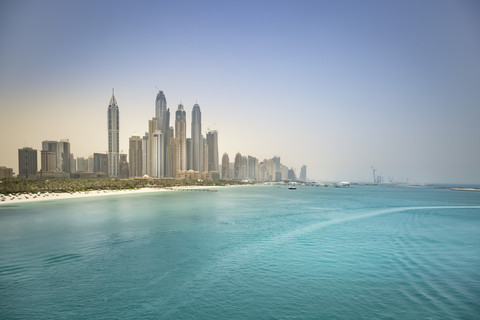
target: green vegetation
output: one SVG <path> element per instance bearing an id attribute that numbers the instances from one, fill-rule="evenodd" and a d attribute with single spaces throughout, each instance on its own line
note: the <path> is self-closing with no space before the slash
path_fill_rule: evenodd
<path id="1" fill-rule="evenodd" d="M 85 179 L 46 179 L 12 178 L 5 178 L 0 180 L 0 194 L 19 193 L 36 193 L 53 192 L 60 193 L 99 190 L 112 190 L 135 189 L 150 187 L 151 188 L 166 188 L 182 186 L 221 186 L 237 184 L 245 184 L 239 181 L 229 180 L 199 181 L 189 180 L 159 179 L 125 179 L 107 178 Z"/>

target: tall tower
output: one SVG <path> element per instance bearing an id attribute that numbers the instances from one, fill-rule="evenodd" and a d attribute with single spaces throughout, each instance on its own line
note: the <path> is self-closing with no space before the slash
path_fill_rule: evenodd
<path id="1" fill-rule="evenodd" d="M 181 171 L 187 170 L 186 137 L 186 113 L 182 104 L 179 104 L 178 108 L 176 112 L 175 127 L 175 137 L 179 139 L 180 158 L 180 168 L 177 169 Z"/>
<path id="2" fill-rule="evenodd" d="M 37 150 L 27 147 L 22 148 L 24 149 L 18 149 L 18 154 L 19 172 L 18 176 L 25 178 L 35 178 L 37 173 Z"/>
<path id="3" fill-rule="evenodd" d="M 158 122 L 158 130 L 162 132 L 163 136 L 163 140 L 162 144 L 163 146 L 162 157 L 163 157 L 162 161 L 163 165 L 162 172 L 166 172 L 167 152 L 167 147 L 169 140 L 169 128 L 170 112 L 167 108 L 167 104 L 165 95 L 163 91 L 159 91 L 156 98 L 155 105 L 155 117 Z"/>
<path id="4" fill-rule="evenodd" d="M 142 177 L 142 138 L 139 136 L 131 136 L 129 139 L 129 160 L 130 170 L 129 172 L 131 177 Z"/>
<path id="5" fill-rule="evenodd" d="M 222 179 L 229 179 L 229 170 L 230 172 L 229 165 L 229 157 L 227 153 L 224 153 L 222 159 Z"/>
<path id="6" fill-rule="evenodd" d="M 235 157 L 234 168 L 234 174 L 233 179 L 240 180 L 238 179 L 243 179 L 242 160 L 242 155 L 239 153 L 237 153 Z"/>
<path id="7" fill-rule="evenodd" d="M 306 174 L 307 169 L 306 165 L 303 165 L 301 168 L 300 176 L 300 180 L 304 182 L 308 181 L 307 180 L 307 172 Z"/>
<path id="8" fill-rule="evenodd" d="M 111 177 L 117 177 L 119 168 L 119 110 L 116 99 L 115 100 L 113 89 L 112 90 L 112 95 L 108 109 L 108 175 Z"/>
<path id="9" fill-rule="evenodd" d="M 154 150 L 154 136 L 155 132 L 159 131 L 161 132 L 158 128 L 158 123 L 157 118 L 152 118 L 152 119 L 148 121 L 148 154 L 147 175 L 148 175 L 152 177 L 158 177 L 154 175 L 154 168 L 158 168 L 159 164 L 159 163 L 163 160 L 157 157 L 159 153 L 155 153 Z"/>
<path id="10" fill-rule="evenodd" d="M 208 150 L 208 171 L 214 171 L 218 172 L 219 171 L 218 150 L 218 132 L 215 130 L 213 130 L 208 132 L 206 138 L 207 138 Z"/>
<path id="11" fill-rule="evenodd" d="M 201 112 L 200 107 L 197 103 L 193 106 L 192 115 L 191 131 L 192 141 L 192 169 L 195 171 L 203 171 L 200 169 L 201 157 L 201 142 L 202 144 L 201 137 Z"/>

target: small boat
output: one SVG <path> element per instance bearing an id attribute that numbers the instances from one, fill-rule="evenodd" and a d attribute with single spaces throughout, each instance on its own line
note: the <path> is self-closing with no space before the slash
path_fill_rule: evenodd
<path id="1" fill-rule="evenodd" d="M 287 188 L 290 190 L 296 190 L 296 187 L 293 185 L 292 185 Z"/>
<path id="2" fill-rule="evenodd" d="M 351 187 L 351 186 L 350 182 L 341 182 L 337 184 L 336 183 L 335 187 L 340 188 L 347 188 Z"/>

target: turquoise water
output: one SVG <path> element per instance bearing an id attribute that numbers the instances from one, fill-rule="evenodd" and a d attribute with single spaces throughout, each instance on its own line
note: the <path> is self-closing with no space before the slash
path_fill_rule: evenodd
<path id="1" fill-rule="evenodd" d="M 300 187 L 293 191 L 284 187 L 252 186 L 246 187 L 218 188 L 218 192 L 169 192 L 20 204 L 15 206 L 0 206 L 0 319 L 425 319 L 478 319 L 480 315 L 480 192 L 370 186 L 346 188 Z"/>

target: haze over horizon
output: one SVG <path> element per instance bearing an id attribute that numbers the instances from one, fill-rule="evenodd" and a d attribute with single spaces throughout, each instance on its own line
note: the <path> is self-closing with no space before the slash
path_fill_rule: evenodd
<path id="1" fill-rule="evenodd" d="M 128 154 L 128 138 L 133 135 L 143 135 L 154 112 L 155 98 L 159 89 L 165 93 L 168 106 L 173 114 L 181 101 L 187 113 L 187 136 L 190 137 L 191 111 L 196 101 L 201 107 L 203 132 L 209 128 L 218 130 L 220 158 L 226 151 L 232 160 L 237 152 L 263 159 L 279 155 L 283 164 L 295 168 L 298 176 L 302 164 L 307 165 L 307 178 L 325 181 L 372 181 L 372 164 L 383 176 L 418 183 L 480 183 L 480 3 L 476 1 L 425 0 L 421 1 L 249 1 L 238 2 L 218 1 L 197 2 L 193 1 L 15 1 L 8 0 L 0 2 L 0 106 L 1 122 L 0 165 L 12 168 L 18 174 L 18 149 L 27 146 L 40 150 L 42 140 L 69 139 L 76 158 L 107 150 L 107 109 L 113 87 L 120 114 L 120 149 Z"/>

